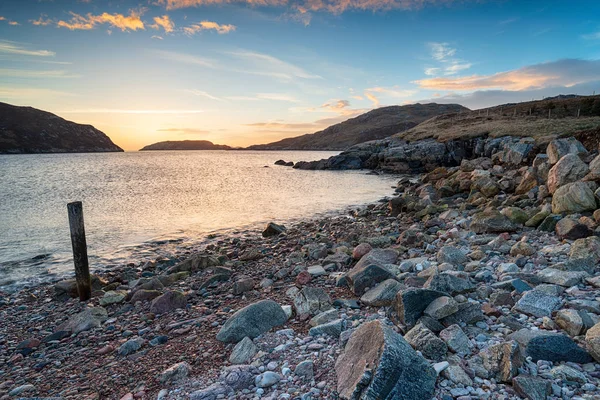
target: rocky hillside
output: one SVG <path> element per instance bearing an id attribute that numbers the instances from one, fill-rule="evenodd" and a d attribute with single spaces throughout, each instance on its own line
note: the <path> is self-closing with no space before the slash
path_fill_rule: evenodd
<path id="1" fill-rule="evenodd" d="M 181 141 L 168 141 L 158 142 L 144 147 L 139 151 L 164 150 L 231 150 L 232 148 L 226 145 L 216 145 L 209 141 L 205 140 L 185 140 Z"/>
<path id="2" fill-rule="evenodd" d="M 90 125 L 84 125 L 71 122 L 53 114 L 30 107 L 23 107 L 0 103 L 0 153 L 16 154 L 21 153 L 61 153 L 84 152 L 119 152 L 124 151 L 112 142 L 107 135 Z"/>
<path id="3" fill-rule="evenodd" d="M 537 148 L 530 137 L 484 140 L 453 168 L 435 162 L 455 157 L 442 152 L 459 150 L 441 146 L 430 162 L 431 172 L 400 178 L 392 198 L 382 202 L 286 226 L 271 224 L 262 232 L 222 234 L 210 241 L 186 246 L 161 244 L 160 251 L 99 272 L 92 281 L 93 298 L 79 303 L 75 278 L 0 296 L 1 365 L 5 365 L 0 398 L 129 399 L 196 400 L 205 399 L 305 399 L 318 400 L 383 399 L 596 400 L 600 383 L 600 159 L 596 144 L 588 149 L 575 138 L 558 139 Z"/>
<path id="4" fill-rule="evenodd" d="M 284 139 L 280 141 L 267 144 L 250 146 L 249 149 L 256 150 L 344 150 L 356 144 L 384 138 L 411 128 L 432 117 L 441 114 L 465 112 L 470 110 L 457 104 L 441 104 L 432 103 L 428 104 L 416 104 L 401 106 L 392 106 L 379 108 L 329 127 L 322 131 L 297 137 Z"/>
<path id="5" fill-rule="evenodd" d="M 546 146 L 553 139 L 573 136 L 592 146 L 597 146 L 600 141 L 600 96 L 572 97 L 566 96 L 540 101 L 515 104 L 507 104 L 477 111 L 436 116 L 413 128 L 384 139 L 356 145 L 338 155 L 328 159 L 306 162 L 297 162 L 293 168 L 306 169 L 373 169 L 396 173 L 425 171 L 436 165 L 458 166 L 462 159 L 474 156 L 489 156 L 492 150 L 509 142 L 518 142 L 523 138 L 529 138 L 528 146 L 539 148 Z"/>

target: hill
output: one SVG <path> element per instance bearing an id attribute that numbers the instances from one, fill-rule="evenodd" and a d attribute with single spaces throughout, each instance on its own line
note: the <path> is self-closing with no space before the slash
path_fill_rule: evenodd
<path id="1" fill-rule="evenodd" d="M 555 97 L 529 102 L 504 104 L 484 109 L 476 110 L 453 115 L 438 115 L 409 130 L 398 131 L 392 138 L 414 141 L 432 138 L 441 142 L 445 142 L 456 139 L 464 139 L 478 137 L 485 135 L 493 138 L 505 136 L 532 137 L 539 143 L 546 143 L 555 138 L 581 134 L 586 131 L 595 130 L 600 127 L 600 96 L 590 96 L 561 95 Z"/>
<path id="2" fill-rule="evenodd" d="M 114 144 L 107 135 L 90 125 L 84 125 L 71 122 L 51 113 L 30 107 L 23 107 L 0 103 L 0 153 L 7 154 L 32 153 L 60 153 L 83 152 L 123 152 L 121 148 Z"/>
<path id="3" fill-rule="evenodd" d="M 428 104 L 414 104 L 402 106 L 391 106 L 379 108 L 337 124 L 331 126 L 322 131 L 297 137 L 284 139 L 277 142 L 266 144 L 249 146 L 249 150 L 344 150 L 356 144 L 385 138 L 399 132 L 407 130 L 439 114 L 466 112 L 471 110 L 457 104 L 442 104 L 430 103 Z"/>
<path id="4" fill-rule="evenodd" d="M 139 151 L 169 150 L 231 150 L 232 148 L 226 145 L 218 145 L 206 140 L 184 140 L 182 141 L 168 141 L 158 142 L 144 147 Z"/>

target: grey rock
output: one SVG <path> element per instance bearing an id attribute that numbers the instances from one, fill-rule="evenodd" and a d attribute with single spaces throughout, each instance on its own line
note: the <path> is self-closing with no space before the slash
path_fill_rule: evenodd
<path id="1" fill-rule="evenodd" d="M 446 328 L 439 333 L 439 337 L 446 343 L 449 349 L 460 356 L 464 356 L 470 354 L 472 345 L 468 337 L 460 327 L 459 325 L 454 324 Z"/>
<path id="2" fill-rule="evenodd" d="M 118 350 L 118 354 L 122 356 L 126 356 L 133 353 L 137 352 L 138 350 L 142 348 L 146 341 L 143 338 L 137 337 L 129 340 L 124 343 L 120 346 Z"/>
<path id="3" fill-rule="evenodd" d="M 565 213 L 568 214 L 596 210 L 597 206 L 596 199 L 593 192 L 590 188 L 589 185 L 583 182 L 572 182 L 574 183 L 569 183 L 557 189 L 553 196 L 552 203 L 552 213 L 557 214 Z"/>
<path id="4" fill-rule="evenodd" d="M 437 260 L 440 264 L 445 262 L 456 265 L 462 265 L 467 263 L 470 261 L 466 254 L 461 250 L 452 246 L 444 246 L 438 251 L 437 256 Z"/>
<path id="5" fill-rule="evenodd" d="M 163 384 L 180 380 L 186 378 L 189 374 L 191 370 L 191 366 L 185 362 L 181 362 L 171 366 L 161 373 L 159 377 L 159 381 Z"/>
<path id="6" fill-rule="evenodd" d="M 276 236 L 286 231 L 286 227 L 272 222 L 269 222 L 263 231 L 262 234 L 263 237 L 267 237 Z"/>
<path id="7" fill-rule="evenodd" d="M 338 381 L 337 388 L 339 394 L 342 399 L 379 399 L 383 400 L 402 399 L 429 399 L 433 397 L 436 379 L 436 372 L 422 356 L 418 355 L 412 347 L 394 330 L 378 321 L 372 321 L 361 325 L 353 334 L 336 363 L 335 367 Z"/>
<path id="8" fill-rule="evenodd" d="M 271 371 L 267 371 L 255 377 L 255 386 L 259 388 L 267 388 L 272 386 L 278 383 L 281 379 L 281 375 Z"/>
<path id="9" fill-rule="evenodd" d="M 217 335 L 217 340 L 230 343 L 237 343 L 245 337 L 255 338 L 261 334 L 268 331 L 274 327 L 282 325 L 287 321 L 287 316 L 279 304 L 271 300 L 263 300 L 256 303 L 246 306 L 232 315 L 223 326 Z"/>
<path id="10" fill-rule="evenodd" d="M 514 340 L 507 342 L 491 346 L 483 350 L 480 354 L 483 363 L 483 367 L 488 371 L 490 375 L 500 382 L 511 382 L 514 377 L 518 374 L 518 368 L 523 364 L 523 357 L 521 354 L 519 346 Z"/>
<path id="11" fill-rule="evenodd" d="M 309 324 L 313 327 L 327 323 L 339 319 L 339 311 L 336 309 L 332 309 L 318 314 L 312 318 L 309 322 Z"/>
<path id="12" fill-rule="evenodd" d="M 231 387 L 223 384 L 219 382 L 217 382 L 204 389 L 196 391 L 190 394 L 190 400 L 215 400 L 223 398 L 233 393 L 235 391 Z"/>
<path id="13" fill-rule="evenodd" d="M 573 154 L 582 157 L 586 156 L 588 152 L 583 145 L 583 144 L 573 137 L 557 139 L 551 141 L 548 145 L 546 151 L 548 157 L 549 163 L 553 165 L 557 163 L 561 158 L 568 154 Z"/>
<path id="14" fill-rule="evenodd" d="M 422 324 L 417 324 L 404 335 L 404 339 L 416 350 L 420 351 L 423 355 L 425 357 L 434 361 L 440 361 L 445 360 L 448 349 L 446 343 L 439 338 L 431 331 Z"/>
<path id="15" fill-rule="evenodd" d="M 552 268 L 546 268 L 537 274 L 540 280 L 541 281 L 547 283 L 554 284 L 562 286 L 569 287 L 579 284 L 583 279 L 589 276 L 588 272 L 580 271 L 564 271 Z"/>
<path id="16" fill-rule="evenodd" d="M 475 290 L 475 285 L 469 281 L 468 276 L 460 277 L 451 272 L 443 272 L 438 274 L 433 275 L 427 280 L 423 286 L 423 288 L 446 293 L 453 295 L 466 293 Z"/>
<path id="17" fill-rule="evenodd" d="M 319 288 L 306 286 L 294 297 L 293 303 L 297 315 L 316 315 L 324 311 L 328 311 L 332 308 L 331 299 L 327 293 L 323 289 Z"/>
<path id="18" fill-rule="evenodd" d="M 162 295 L 154 299 L 151 304 L 150 311 L 157 314 L 167 313 L 173 311 L 177 309 L 183 309 L 187 306 L 187 301 L 185 295 L 178 291 L 167 291 Z"/>
<path id="19" fill-rule="evenodd" d="M 588 330 L 585 337 L 587 346 L 591 354 L 596 361 L 600 362 L 600 323 L 598 323 Z"/>
<path id="20" fill-rule="evenodd" d="M 236 390 L 242 390 L 251 387 L 255 382 L 255 376 L 260 373 L 256 367 L 249 365 L 236 365 L 224 368 L 219 377 L 219 382 Z"/>
<path id="21" fill-rule="evenodd" d="M 361 302 L 367 305 L 379 307 L 384 306 L 388 306 L 392 304 L 397 293 L 406 287 L 393 279 L 387 279 L 365 293 L 361 298 Z"/>
<path id="22" fill-rule="evenodd" d="M 249 337 L 246 337 L 236 344 L 230 355 L 229 360 L 232 364 L 245 364 L 252 359 L 257 352 L 257 347 Z"/>
<path id="23" fill-rule="evenodd" d="M 475 323 L 484 319 L 484 316 L 481 307 L 478 303 L 467 302 L 463 303 L 458 303 L 458 311 L 442 319 L 441 321 L 443 325 L 448 326 L 455 324 L 471 324 Z"/>
<path id="24" fill-rule="evenodd" d="M 341 318 L 312 328 L 309 331 L 309 335 L 314 336 L 323 335 L 323 334 L 327 335 L 338 338 L 344 329 L 344 322 Z"/>
<path id="25" fill-rule="evenodd" d="M 415 288 L 411 288 L 398 292 L 396 296 L 395 307 L 400 322 L 410 327 L 414 326 L 432 301 L 439 297 L 446 296 L 446 293 L 428 289 Z"/>
<path id="26" fill-rule="evenodd" d="M 518 225 L 514 224 L 510 219 L 496 210 L 487 210 L 474 214 L 469 229 L 476 233 L 492 233 L 513 232 L 518 229 Z"/>
<path id="27" fill-rule="evenodd" d="M 424 311 L 424 314 L 430 317 L 438 320 L 448 316 L 458 311 L 458 303 L 452 298 L 447 296 L 443 296 L 436 299 L 432 301 Z"/>
<path id="28" fill-rule="evenodd" d="M 514 309 L 520 312 L 540 318 L 545 316 L 549 317 L 555 309 L 557 309 L 561 303 L 561 299 L 544 293 L 542 292 L 533 290 L 525 293 L 514 306 Z"/>
<path id="29" fill-rule="evenodd" d="M 569 255 L 570 259 L 585 259 L 589 258 L 597 263 L 600 262 L 600 238 L 595 236 L 577 240 L 573 242 Z"/>
<path id="30" fill-rule="evenodd" d="M 243 279 L 238 279 L 233 285 L 233 294 L 235 295 L 239 295 L 252 290 L 253 289 L 255 285 L 255 281 L 251 278 L 241 278 Z"/>
<path id="31" fill-rule="evenodd" d="M 294 374 L 298 376 L 302 377 L 308 380 L 312 379 L 314 375 L 314 364 L 312 360 L 305 360 L 298 364 L 294 370 Z"/>
<path id="32" fill-rule="evenodd" d="M 101 307 L 94 307 L 92 308 L 87 308 L 83 311 L 71 317 L 64 323 L 57 327 L 56 331 L 67 331 L 75 334 L 95 328 L 99 328 L 104 321 L 108 319 L 107 311 Z"/>
<path id="33" fill-rule="evenodd" d="M 546 400 L 551 392 L 551 382 L 540 377 L 528 375 L 520 375 L 513 378 L 513 387 L 518 394 L 524 398 L 530 400 Z"/>
<path id="34" fill-rule="evenodd" d="M 348 272 L 346 276 L 353 292 L 357 295 L 362 296 L 367 288 L 373 288 L 377 284 L 386 280 L 395 278 L 394 274 L 385 267 L 388 264 L 393 264 L 397 261 L 398 254 L 395 250 L 387 249 L 373 249 L 361 258 L 357 264 Z"/>
<path id="35" fill-rule="evenodd" d="M 547 185 L 550 193 L 554 193 L 558 188 L 566 184 L 578 181 L 579 180 L 586 176 L 589 171 L 588 166 L 581 160 L 579 156 L 572 154 L 567 154 L 560 159 L 550 170 L 548 176 Z"/>
<path id="36" fill-rule="evenodd" d="M 568 361 L 579 363 L 587 363 L 592 361 L 592 357 L 585 350 L 580 347 L 569 337 L 565 335 L 556 333 L 540 331 L 535 331 L 527 329 L 522 329 L 510 335 L 510 339 L 517 341 L 522 349 L 524 356 L 531 357 L 533 361 L 544 360 L 553 362 Z"/>

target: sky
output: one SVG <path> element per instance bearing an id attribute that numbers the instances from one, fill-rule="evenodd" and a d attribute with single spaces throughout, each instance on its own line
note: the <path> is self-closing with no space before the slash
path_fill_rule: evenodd
<path id="1" fill-rule="evenodd" d="M 600 93 L 600 2 L 596 0 L 559 1 L 409 0 L 1 0 L 0 5 L 0 101 L 43 109 L 75 122 L 95 125 L 125 150 L 134 150 L 161 140 L 209 140 L 215 143 L 241 147 L 314 132 L 377 107 L 422 102 L 457 103 L 473 109 L 570 93 L 585 95 Z"/>

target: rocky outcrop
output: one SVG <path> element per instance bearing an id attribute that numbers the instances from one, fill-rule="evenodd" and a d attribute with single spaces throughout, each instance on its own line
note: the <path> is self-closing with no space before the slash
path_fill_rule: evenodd
<path id="1" fill-rule="evenodd" d="M 30 107 L 20 107 L 0 102 L 0 154 L 37 153 L 69 153 L 92 152 L 123 152 L 121 148 L 114 144 L 107 135 L 90 125 L 84 125 L 71 122 L 51 113 Z"/>

